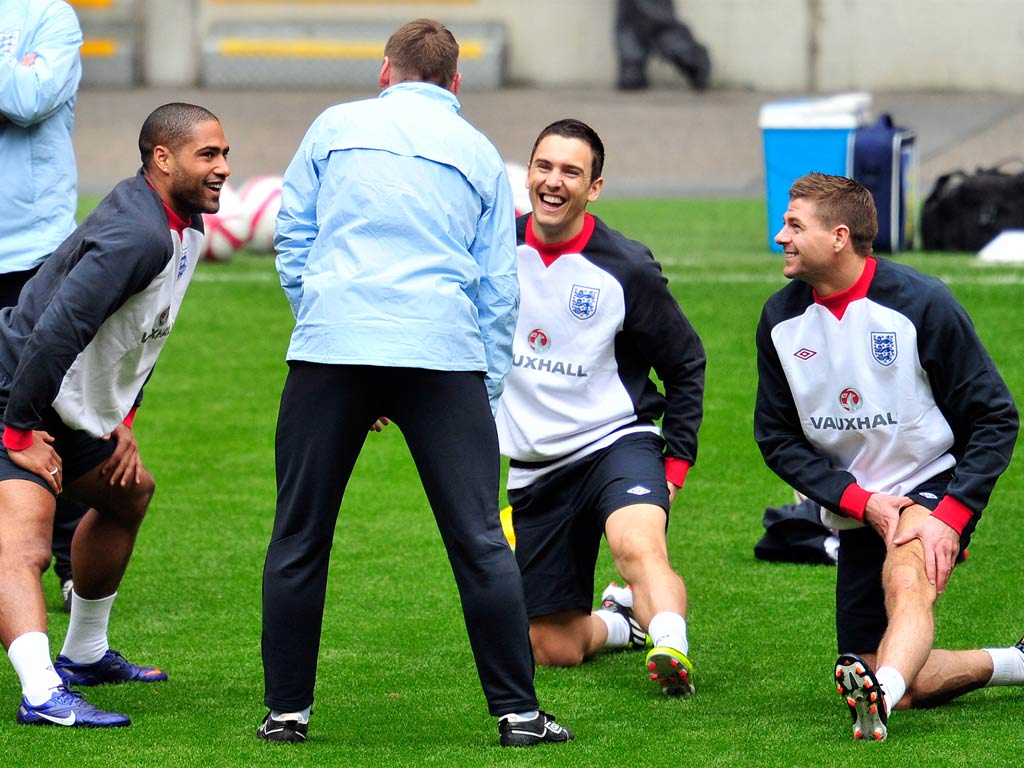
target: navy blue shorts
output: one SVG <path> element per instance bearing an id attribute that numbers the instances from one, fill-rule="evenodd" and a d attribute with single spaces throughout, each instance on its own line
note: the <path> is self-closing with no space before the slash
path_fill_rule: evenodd
<path id="1" fill-rule="evenodd" d="M 532 618 L 570 610 L 590 611 L 593 605 L 595 566 L 606 521 L 613 512 L 630 505 L 653 504 L 668 511 L 669 501 L 663 455 L 663 438 L 651 432 L 625 435 L 610 446 L 571 464 L 553 471 L 527 487 L 508 491 L 508 499 L 513 509 L 512 520 L 516 543 L 516 558 L 522 574 L 528 616 Z"/>
<path id="2" fill-rule="evenodd" d="M 877 651 L 888 624 L 882 580 L 882 573 L 886 552 L 883 540 L 871 526 L 838 531 L 840 541 L 836 588 L 836 619 L 837 647 L 839 653 L 872 653 Z M 943 496 L 953 473 L 948 472 L 934 478 L 906 495 L 922 506 L 934 511 Z M 973 527 L 973 522 L 961 534 L 960 550 L 961 555 L 968 545 Z"/>
<path id="3" fill-rule="evenodd" d="M 105 440 L 94 437 L 82 431 L 72 429 L 63 423 L 54 410 L 48 409 L 44 414 L 44 424 L 42 429 L 56 439 L 51 445 L 60 457 L 62 462 L 62 476 L 65 489 L 75 480 L 104 462 L 111 456 L 116 446 L 116 439 Z M 21 479 L 32 481 L 50 491 L 50 487 L 43 478 L 16 465 L 10 458 L 6 449 L 0 444 L 0 480 Z M 6 407 L 6 397 L 0 394 L 0 413 Z"/>

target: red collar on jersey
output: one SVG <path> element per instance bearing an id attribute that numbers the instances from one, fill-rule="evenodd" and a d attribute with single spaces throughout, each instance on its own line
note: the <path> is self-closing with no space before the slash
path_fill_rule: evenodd
<path id="1" fill-rule="evenodd" d="M 161 202 L 167 215 L 169 226 L 178 233 L 179 238 L 183 235 L 183 231 L 190 226 L 191 222 L 184 219 L 175 212 L 161 199 Z M 146 183 L 150 188 L 156 191 L 147 178 Z"/>
<path id="2" fill-rule="evenodd" d="M 585 212 L 583 227 L 580 233 L 568 240 L 558 244 L 543 244 L 534 236 L 532 226 L 532 213 L 527 220 L 525 234 L 525 243 L 535 249 L 539 254 L 545 266 L 549 268 L 559 256 L 569 253 L 581 253 L 592 235 L 595 228 L 595 218 L 590 214 Z"/>
<path id="3" fill-rule="evenodd" d="M 857 281 L 849 288 L 841 292 L 825 297 L 820 296 L 816 291 L 812 291 L 815 302 L 823 306 L 831 312 L 837 319 L 841 320 L 847 307 L 854 301 L 865 298 L 876 270 L 877 260 L 870 256 L 866 258 L 863 270 Z"/>

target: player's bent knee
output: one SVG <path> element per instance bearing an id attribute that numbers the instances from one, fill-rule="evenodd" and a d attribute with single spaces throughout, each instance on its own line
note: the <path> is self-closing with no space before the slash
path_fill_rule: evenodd
<path id="1" fill-rule="evenodd" d="M 887 568 L 886 575 L 885 591 L 888 599 L 913 598 L 934 600 L 934 588 L 928 583 L 923 564 L 911 563 L 900 563 Z"/>
<path id="2" fill-rule="evenodd" d="M 15 546 L 8 545 L 0 547 L 0 570 L 10 572 L 14 571 L 23 572 L 27 570 L 37 573 L 41 576 L 49 566 L 52 558 L 52 551 L 48 540 L 35 543 L 31 543 Z"/>
<path id="3" fill-rule="evenodd" d="M 566 645 L 560 646 L 551 644 L 547 645 L 539 645 L 534 642 L 533 647 L 536 664 L 543 667 L 573 667 L 581 665 L 585 658 L 583 650 Z"/>
<path id="4" fill-rule="evenodd" d="M 141 476 L 139 482 L 131 484 L 125 487 L 118 487 L 110 495 L 102 508 L 97 506 L 98 511 L 105 516 L 112 516 L 128 524 L 136 525 L 140 524 L 145 515 L 155 491 L 155 482 L 153 477 L 148 471 L 144 471 Z"/>
<path id="5" fill-rule="evenodd" d="M 143 470 L 138 483 L 132 485 L 125 489 L 128 492 L 131 503 L 139 507 L 144 511 L 149 504 L 155 492 L 155 480 L 150 472 Z"/>
<path id="6" fill-rule="evenodd" d="M 572 667 L 581 665 L 585 658 L 585 649 L 581 640 L 576 633 L 564 629 L 558 626 L 553 626 L 543 623 L 531 623 L 530 630 L 530 639 L 536 663 L 544 667 Z"/>

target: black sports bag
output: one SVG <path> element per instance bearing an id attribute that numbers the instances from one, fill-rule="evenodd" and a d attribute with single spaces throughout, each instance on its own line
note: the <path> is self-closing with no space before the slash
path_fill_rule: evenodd
<path id="1" fill-rule="evenodd" d="M 940 177 L 922 207 L 920 225 L 923 249 L 935 251 L 978 251 L 1003 231 L 1007 229 L 1024 229 L 1024 170 L 1013 172 L 1007 170 L 1007 166 L 1016 165 L 1024 167 L 1024 159 L 1003 162 L 990 168 L 979 168 L 972 175 L 959 170 Z"/>

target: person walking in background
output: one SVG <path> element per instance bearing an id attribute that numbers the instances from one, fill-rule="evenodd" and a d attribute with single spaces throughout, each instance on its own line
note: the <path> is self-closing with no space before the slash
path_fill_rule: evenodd
<path id="1" fill-rule="evenodd" d="M 640 90 L 648 87 L 647 64 L 652 53 L 658 53 L 674 66 L 690 83 L 694 90 L 703 91 L 708 87 L 711 71 L 711 61 L 707 48 L 696 40 L 688 26 L 676 18 L 673 0 L 616 0 L 615 41 L 618 63 L 618 89 L 623 90 Z"/>
<path id="2" fill-rule="evenodd" d="M 648 632 L 655 644 L 644 659 L 648 674 L 667 695 L 684 695 L 694 692 L 686 622 L 687 596 L 685 584 L 669 563 L 666 536 L 669 511 L 697 455 L 697 434 L 702 418 L 705 357 L 701 341 L 674 299 L 659 266 L 646 247 L 621 235 L 585 210 L 603 188 L 604 146 L 594 129 L 578 120 L 566 119 L 543 128 L 532 149 L 527 180 L 533 212 L 518 219 L 518 267 L 523 300 L 514 339 L 513 364 L 497 414 L 500 446 L 511 461 L 507 484 L 518 563 L 522 571 L 534 653 L 541 665 L 575 666 L 601 649 L 644 648 Z M 607 538 L 617 569 L 632 589 L 610 584 L 602 596 L 602 609 L 592 613 L 595 567 L 602 534 Z M 664 396 L 650 378 L 652 367 L 664 384 Z"/>
<path id="3" fill-rule="evenodd" d="M 502 533 L 498 508 L 500 461 L 492 412 L 511 363 L 510 344 L 518 307 L 512 194 L 501 157 L 485 137 L 459 116 L 458 44 L 450 31 L 436 21 L 420 19 L 402 26 L 388 39 L 379 78 L 380 97 L 331 107 L 313 122 L 285 174 L 276 236 L 277 268 L 296 321 L 287 355 L 289 370 L 282 396 L 276 434 L 277 508 L 263 576 L 263 656 L 268 712 L 256 734 L 278 742 L 305 742 L 313 697 L 331 545 L 343 495 L 367 433 L 384 413 L 401 429 L 415 462 L 453 568 L 480 680 L 503 747 L 569 741 L 574 735 L 539 709 L 533 682 L 534 670 L 519 572 Z"/>
<path id="4" fill-rule="evenodd" d="M 851 712 L 854 738 L 885 739 L 894 708 L 935 706 L 983 686 L 1024 684 L 1024 639 L 1008 648 L 956 651 L 934 649 L 934 604 L 946 588 L 959 552 L 965 551 L 996 482 L 1009 463 L 1020 424 L 1012 396 L 962 308 L 941 281 L 871 255 L 878 219 L 870 190 L 849 178 L 812 173 L 795 180 L 782 227 L 775 239 L 785 252 L 784 276 L 793 281 L 766 301 L 757 331 L 758 383 L 754 422 L 755 437 L 768 466 L 791 486 L 824 508 L 824 523 L 840 531 L 836 600 L 837 659 L 833 680 Z"/>
<path id="5" fill-rule="evenodd" d="M 77 203 L 77 172 L 72 140 L 75 103 L 81 75 L 80 50 L 83 38 L 74 10 L 64 0 L 9 0 L 0 7 L 0 176 L 9 182 L 0 185 L 0 205 L 5 213 L 0 219 L 0 308 L 16 305 L 22 287 L 44 260 L 74 229 Z M 88 508 L 66 499 L 58 499 L 51 544 L 65 610 L 70 610 L 72 588 L 71 543 L 75 529 Z"/>
<path id="6" fill-rule="evenodd" d="M 109 646 L 107 633 L 112 606 L 156 484 L 142 463 L 131 427 L 146 382 L 171 331 L 202 250 L 202 213 L 218 211 L 221 188 L 230 173 L 227 144 L 218 118 L 200 106 L 176 103 L 157 108 L 144 122 L 138 140 L 143 165 L 135 177 L 121 182 L 47 259 L 22 290 L 17 305 L 0 313 L 0 406 L 4 421 L 0 469 L 0 638 L 22 685 L 22 698 L 16 716 L 18 724 L 105 727 L 129 726 L 130 717 L 94 706 L 71 687 L 127 682 L 154 682 L 168 679 L 160 669 L 135 665 Z M 63 494 L 91 507 L 75 533 L 73 564 L 75 582 L 69 626 L 60 655 L 52 662 L 40 576 L 49 561 L 55 498 Z"/>

